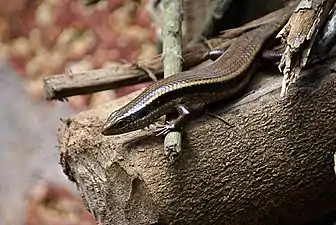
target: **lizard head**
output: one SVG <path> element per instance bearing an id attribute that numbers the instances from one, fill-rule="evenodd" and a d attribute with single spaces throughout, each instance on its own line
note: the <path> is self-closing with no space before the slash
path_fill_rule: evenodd
<path id="1" fill-rule="evenodd" d="M 121 109 L 114 111 L 108 118 L 103 126 L 102 134 L 106 136 L 111 135 L 116 135 L 125 133 L 133 131 L 139 129 L 133 121 L 132 119 L 132 115 L 129 114 L 125 112 L 124 111 L 122 107 Z"/>

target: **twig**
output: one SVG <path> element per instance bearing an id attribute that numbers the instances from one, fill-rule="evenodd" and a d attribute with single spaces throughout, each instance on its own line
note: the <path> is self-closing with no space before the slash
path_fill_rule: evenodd
<path id="1" fill-rule="evenodd" d="M 130 63 L 122 65 L 114 66 L 101 69 L 91 70 L 75 73 L 71 73 L 49 76 L 44 78 L 44 86 L 45 98 L 48 100 L 60 100 L 74 95 L 87 94 L 100 91 L 122 87 L 145 82 L 152 80 L 144 69 L 139 68 L 148 68 L 154 75 L 156 77 L 160 79 L 163 77 L 163 71 L 161 54 L 152 58 L 140 61 L 136 63 Z M 204 54 L 208 50 L 202 43 L 184 51 L 183 55 L 185 60 L 184 69 L 188 69 L 200 63 Z M 218 47 L 218 38 L 213 41 L 217 43 L 216 47 Z"/>
<path id="2" fill-rule="evenodd" d="M 176 74 L 182 71 L 182 64 L 183 60 L 182 55 L 182 48 L 181 44 L 182 38 L 181 26 L 182 22 L 182 1 L 178 0 L 163 0 L 164 16 L 163 39 L 163 54 L 164 77 L 168 77 L 172 75 Z M 169 133 L 165 136 L 164 145 L 164 149 L 166 154 L 169 158 L 172 163 L 181 150 L 182 135 L 180 131 L 174 131 Z M 167 117 L 169 118 L 169 114 Z"/>

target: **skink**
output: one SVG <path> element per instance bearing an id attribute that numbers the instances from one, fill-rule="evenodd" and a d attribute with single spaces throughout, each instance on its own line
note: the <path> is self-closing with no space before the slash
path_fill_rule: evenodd
<path id="1" fill-rule="evenodd" d="M 201 68 L 182 72 L 164 79 L 160 80 L 146 88 L 140 95 L 123 107 L 113 112 L 109 117 L 103 127 L 102 135 L 113 135 L 125 133 L 143 128 L 151 124 L 160 117 L 167 114 L 178 111 L 180 115 L 175 122 L 164 127 L 164 132 L 174 129 L 180 126 L 181 122 L 186 118 L 190 108 L 201 107 L 212 102 L 222 99 L 227 99 L 238 93 L 247 86 L 252 76 L 251 70 L 253 66 L 255 58 L 261 50 L 268 39 L 273 38 L 280 29 L 289 18 L 289 12 L 288 15 L 284 15 L 277 21 L 262 25 L 242 35 L 234 41 L 226 51 L 216 60 L 208 66 Z"/>

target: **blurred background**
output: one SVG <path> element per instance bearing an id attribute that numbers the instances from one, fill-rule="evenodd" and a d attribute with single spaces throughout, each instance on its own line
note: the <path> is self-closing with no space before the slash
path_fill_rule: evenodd
<path id="1" fill-rule="evenodd" d="M 61 125 L 60 118 L 66 118 L 78 112 L 95 106 L 127 93 L 141 86 L 141 85 L 82 96 L 70 97 L 67 102 L 47 102 L 43 97 L 43 77 L 51 75 L 106 67 L 117 64 L 124 60 L 132 62 L 140 58 L 148 58 L 156 55 L 155 33 L 148 14 L 146 2 L 134 0 L 113 0 L 103 1 L 91 6 L 86 6 L 84 0 L 0 0 L 0 88 L 1 92 L 0 103 L 0 142 L 1 146 L 0 155 L 0 224 L 12 225 L 25 224 L 29 225 L 52 224 L 95 224 L 90 214 L 84 206 L 74 184 L 67 180 L 59 164 L 59 155 L 57 147 L 57 129 Z"/>

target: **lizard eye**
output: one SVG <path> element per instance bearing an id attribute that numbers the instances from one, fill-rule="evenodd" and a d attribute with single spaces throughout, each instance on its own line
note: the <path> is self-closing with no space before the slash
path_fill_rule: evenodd
<path id="1" fill-rule="evenodd" d="M 121 128 L 125 127 L 127 125 L 126 121 L 120 120 L 116 122 L 116 127 Z"/>

